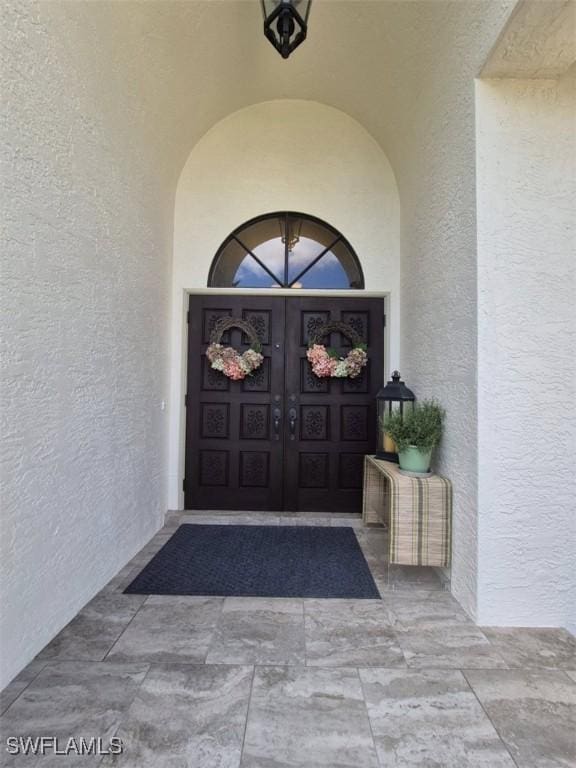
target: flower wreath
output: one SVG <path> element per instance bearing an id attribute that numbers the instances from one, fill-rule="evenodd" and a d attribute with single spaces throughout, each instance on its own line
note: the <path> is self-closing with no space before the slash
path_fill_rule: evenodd
<path id="1" fill-rule="evenodd" d="M 307 358 L 311 364 L 312 370 L 317 377 L 354 378 L 358 377 L 367 363 L 366 345 L 362 343 L 360 337 L 353 328 L 345 323 L 336 321 L 320 326 L 311 337 L 307 354 Z M 352 350 L 344 357 L 340 357 L 337 351 L 320 343 L 322 338 L 337 330 L 352 342 Z"/>
<path id="2" fill-rule="evenodd" d="M 210 336 L 210 343 L 206 351 L 206 355 L 212 368 L 219 371 L 232 380 L 241 380 L 252 373 L 262 365 L 264 358 L 261 352 L 261 347 L 256 330 L 248 321 L 238 318 L 222 317 L 215 325 Z M 220 343 L 223 335 L 228 330 L 235 327 L 239 328 L 245 333 L 249 340 L 250 348 L 241 354 L 231 346 L 225 346 Z"/>

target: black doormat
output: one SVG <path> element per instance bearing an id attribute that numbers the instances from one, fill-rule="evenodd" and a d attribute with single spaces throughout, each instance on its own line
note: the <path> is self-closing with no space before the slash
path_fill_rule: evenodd
<path id="1" fill-rule="evenodd" d="M 128 593 L 168 595 L 243 596 L 275 597 L 380 599 L 380 595 L 352 528 L 347 527 L 208 525 L 185 524 L 180 526 L 170 539 L 124 591 Z"/>

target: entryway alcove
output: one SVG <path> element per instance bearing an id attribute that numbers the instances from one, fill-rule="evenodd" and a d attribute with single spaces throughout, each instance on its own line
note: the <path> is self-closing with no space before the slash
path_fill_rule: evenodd
<path id="1" fill-rule="evenodd" d="M 399 197 L 394 174 L 384 152 L 362 125 L 341 111 L 313 101 L 281 100 L 257 104 L 232 114 L 213 127 L 194 147 L 182 171 L 176 194 L 173 273 L 172 380 L 170 422 L 170 505 L 174 508 L 272 509 L 319 509 L 334 504 L 347 511 L 360 512 L 361 454 L 374 450 L 375 414 L 371 411 L 374 395 L 386 372 L 399 365 Z M 212 394 L 199 379 L 190 389 L 187 382 L 200 377 L 199 361 L 207 343 L 201 312 L 217 309 L 231 313 L 264 312 L 274 321 L 277 316 L 295 338 L 283 333 L 272 343 L 291 343 L 294 351 L 274 350 L 276 356 L 287 354 L 269 392 L 246 392 L 247 382 L 230 384 L 241 392 L 229 425 L 233 438 L 202 436 L 191 412 L 183 406 L 186 393 L 193 404 L 223 401 L 227 394 Z M 302 322 L 299 311 L 339 319 L 342 313 L 357 313 L 375 325 L 371 333 L 369 375 L 352 401 L 345 400 L 342 387 L 352 388 L 354 381 L 329 383 L 332 402 L 320 403 L 318 395 L 303 392 L 305 381 L 285 382 L 284 376 L 297 376 L 291 363 L 307 351 L 295 327 Z M 259 485 L 248 487 L 240 483 L 240 448 L 224 458 L 224 439 L 240 440 L 240 410 L 248 393 L 254 405 L 272 407 L 274 395 L 282 396 L 282 428 L 289 430 L 289 395 L 297 397 L 297 409 L 313 406 L 315 398 L 324 409 L 298 411 L 295 438 L 304 427 L 305 415 L 331 436 L 321 449 L 322 440 L 310 440 L 292 459 L 284 458 L 291 481 L 274 479 L 277 459 L 262 457 L 264 441 L 254 441 L 243 460 L 242 472 Z M 218 483 L 201 490 L 200 440 L 217 463 L 222 462 Z M 344 417 L 358 422 L 359 440 L 350 440 L 350 427 L 341 424 Z M 326 343 L 347 346 L 335 333 Z M 303 479 L 313 465 L 318 468 L 316 478 Z M 187 322 L 187 311 L 193 319 L 200 325 L 192 331 Z M 235 332 L 234 343 L 241 344 L 241 334 Z M 191 434 L 200 434 L 193 449 Z M 242 488 L 241 498 L 229 488 Z M 272 409 L 269 415 L 271 430 L 274 422 Z"/>
<path id="2" fill-rule="evenodd" d="M 2 300 L 10 325 L 3 354 L 2 607 L 0 682 L 8 765 L 37 754 L 85 755 L 120 766 L 274 765 L 363 767 L 413 765 L 567 765 L 573 757 L 576 652 L 574 603 L 572 422 L 575 404 L 573 216 L 574 202 L 574 0 L 493 0 L 485 2 L 315 2 L 308 39 L 286 62 L 262 35 L 261 6 L 310 6 L 305 0 L 80 3 L 9 0 L 3 6 L 2 80 L 6 103 L 2 156 L 7 254 Z M 376 363 L 386 375 L 398 366 L 420 400 L 436 397 L 446 409 L 446 427 L 434 468 L 454 482 L 453 535 L 449 596 L 434 571 L 398 564 L 400 533 L 420 563 L 429 529 L 395 503 L 389 534 L 358 515 L 283 510 L 356 503 L 357 456 L 371 448 L 370 391 L 344 391 L 351 382 L 329 382 L 326 392 L 307 392 L 304 353 L 309 319 L 343 319 L 368 315 L 369 390 Z M 255 253 L 243 223 L 283 211 L 277 235 L 297 249 L 291 212 L 303 211 L 342 233 L 361 264 L 361 281 L 341 258 L 329 284 L 311 264 L 251 270 L 248 250 L 239 250 L 217 279 L 210 265 L 229 233 Z M 271 386 L 235 381 L 225 389 L 197 387 L 191 435 L 201 442 L 185 474 L 187 368 L 199 377 L 209 313 L 248 314 L 261 329 Z M 208 502 L 282 511 L 186 511 L 181 481 L 202 479 L 203 450 L 229 455 L 207 467 L 223 481 L 204 488 Z M 128 588 L 153 561 L 165 582 Z M 372 329 L 372 302 L 385 305 L 387 326 Z M 424 522 L 427 480 L 411 500 Z M 450 530 L 445 524 L 437 541 L 448 555 Z M 554 371 L 554 387 L 544 387 L 537 371 Z M 240 329 L 229 336 L 235 347 L 244 345 Z M 347 349 L 338 333 L 328 342 Z"/>

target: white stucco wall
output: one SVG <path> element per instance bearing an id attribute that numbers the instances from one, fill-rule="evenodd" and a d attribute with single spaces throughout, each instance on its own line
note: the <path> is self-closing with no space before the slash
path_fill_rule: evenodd
<path id="1" fill-rule="evenodd" d="M 446 56 L 432 72 L 415 108 L 395 138 L 390 156 L 397 174 L 401 203 L 401 373 L 419 399 L 434 397 L 439 400 L 446 410 L 444 436 L 435 458 L 435 468 L 453 483 L 453 533 L 451 587 L 454 594 L 472 617 L 476 611 L 477 549 L 477 508 L 476 317 L 476 245 L 475 212 L 474 63 L 489 46 L 495 30 L 493 21 L 486 30 L 477 29 L 476 40 L 460 59 L 451 42 L 446 40 Z"/>
<path id="2" fill-rule="evenodd" d="M 165 510 L 166 415 L 159 406 L 166 393 L 171 215 L 171 201 L 162 186 L 162 177 L 153 152 L 143 141 L 144 114 L 108 57 L 101 55 L 87 25 L 76 26 L 64 5 L 21 3 L 2 6 L 2 209 L 5 230 L 1 284 L 4 337 L 2 343 L 2 513 L 0 523 L 1 689 L 153 535 Z"/>
<path id="3" fill-rule="evenodd" d="M 476 605 L 477 542 L 476 364 L 476 297 L 474 195 L 474 141 L 472 107 L 472 86 L 470 81 L 469 93 L 465 90 L 451 94 L 436 93 L 437 103 L 431 105 L 430 118 L 423 118 L 412 138 L 400 179 L 402 210 L 402 354 L 401 371 L 406 381 L 420 399 L 433 397 L 441 402 L 446 412 L 444 436 L 435 458 L 436 470 L 450 478 L 453 485 L 453 534 L 451 584 L 454 594 L 469 613 L 474 616 Z M 441 116 L 451 113 L 449 129 Z"/>
<path id="4" fill-rule="evenodd" d="M 327 221 L 348 239 L 361 261 L 367 291 L 389 293 L 389 311 L 387 363 L 391 369 L 398 363 L 399 313 L 399 208 L 397 187 L 390 164 L 379 146 L 360 124 L 339 110 L 312 101 L 280 100 L 258 104 L 235 113 L 214 126 L 195 146 L 182 172 L 176 193 L 172 298 L 172 371 L 170 423 L 170 507 L 181 508 L 183 502 L 181 490 L 184 457 L 185 317 L 187 293 L 206 288 L 210 266 L 217 249 L 228 234 L 247 220 L 267 212 L 290 210 L 305 212 Z"/>
<path id="5" fill-rule="evenodd" d="M 576 530 L 575 526 L 576 462 L 576 95 L 574 70 L 560 80 L 478 81 L 476 85 L 478 205 L 478 281 L 479 528 L 478 621 L 484 624 L 576 627 Z"/>

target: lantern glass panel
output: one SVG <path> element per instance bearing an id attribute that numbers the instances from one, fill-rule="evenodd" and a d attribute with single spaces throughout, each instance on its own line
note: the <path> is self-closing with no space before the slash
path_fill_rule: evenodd
<path id="1" fill-rule="evenodd" d="M 377 404 L 377 411 L 378 425 L 377 434 L 378 438 L 377 453 L 380 454 L 384 451 L 384 431 L 382 425 L 384 419 L 386 414 L 386 405 L 385 401 L 378 399 Z"/>
<path id="2" fill-rule="evenodd" d="M 377 458 L 393 461 L 397 461 L 397 448 L 394 441 L 386 432 L 383 426 L 383 422 L 388 416 L 399 413 L 404 417 L 414 406 L 414 395 L 401 380 L 399 372 L 394 370 L 391 380 L 378 392 L 377 399 L 378 431 Z"/>

